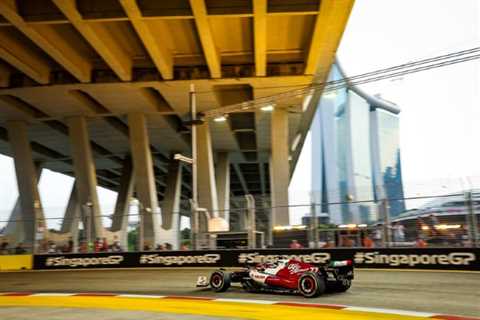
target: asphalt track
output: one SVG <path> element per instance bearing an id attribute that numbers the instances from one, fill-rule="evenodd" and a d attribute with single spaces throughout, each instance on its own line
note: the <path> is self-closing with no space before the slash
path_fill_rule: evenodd
<path id="1" fill-rule="evenodd" d="M 91 292 L 194 296 L 216 298 L 253 299 L 291 301 L 327 304 L 337 304 L 366 307 L 396 309 L 480 317 L 480 273 L 460 272 L 402 271 L 372 270 L 356 270 L 356 278 L 352 287 L 348 292 L 339 294 L 326 294 L 316 299 L 307 299 L 295 295 L 255 294 L 246 293 L 239 287 L 232 288 L 226 293 L 218 294 L 205 289 L 195 289 L 195 282 L 198 275 L 207 275 L 210 270 L 204 269 L 181 269 L 94 270 L 18 272 L 0 273 L 0 292 Z"/>

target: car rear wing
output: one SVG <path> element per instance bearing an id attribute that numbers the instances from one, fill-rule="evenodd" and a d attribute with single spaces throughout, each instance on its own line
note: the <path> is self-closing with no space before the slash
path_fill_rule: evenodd
<path id="1" fill-rule="evenodd" d="M 335 267 L 340 267 L 353 266 L 353 261 L 351 260 L 339 260 L 335 261 L 330 261 L 328 265 L 330 267 L 337 268 Z"/>

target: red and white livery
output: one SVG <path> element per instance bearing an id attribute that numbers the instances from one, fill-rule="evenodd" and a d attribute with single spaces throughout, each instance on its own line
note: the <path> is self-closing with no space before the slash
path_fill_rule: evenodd
<path id="1" fill-rule="evenodd" d="M 199 277 L 197 284 L 198 287 L 205 287 L 209 286 L 217 292 L 222 292 L 227 290 L 232 283 L 240 283 L 244 289 L 250 292 L 276 292 L 299 293 L 306 297 L 315 297 L 320 295 L 327 291 L 344 292 L 350 288 L 353 277 L 353 265 L 351 260 L 337 261 L 332 261 L 325 265 L 316 266 L 293 259 L 288 260 L 279 260 L 274 263 L 267 263 L 245 268 L 243 270 L 228 272 L 224 269 L 220 269 L 213 272 L 208 282 L 206 277 Z"/>

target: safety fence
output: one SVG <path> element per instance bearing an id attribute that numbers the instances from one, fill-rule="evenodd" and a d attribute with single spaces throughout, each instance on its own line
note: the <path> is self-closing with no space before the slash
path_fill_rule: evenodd
<path id="1" fill-rule="evenodd" d="M 88 207 L 82 207 L 78 228 L 66 233 L 62 228 L 69 223 L 68 218 L 47 216 L 35 223 L 37 228 L 34 245 L 17 241 L 15 232 L 22 229 L 27 221 L 19 215 L 15 219 L 3 220 L 4 225 L 0 232 L 0 254 L 45 253 L 78 253 L 157 251 L 181 250 L 289 248 L 293 249 L 308 248 L 316 249 L 323 248 L 434 248 L 443 247 L 462 248 L 479 247 L 480 193 L 472 191 L 446 195 L 420 196 L 374 200 L 351 199 L 335 202 L 320 202 L 291 204 L 285 207 L 271 206 L 270 195 L 250 197 L 254 200 L 249 203 L 244 196 L 231 198 L 231 207 L 227 210 L 209 212 L 211 216 L 229 217 L 230 230 L 223 232 L 192 231 L 190 217 L 192 213 L 187 201 L 181 203 L 176 224 L 172 227 L 178 229 L 176 243 L 164 242 L 154 244 L 145 242 L 141 246 L 139 239 L 142 232 L 141 218 L 147 214 L 137 202 L 121 217 L 126 219 L 126 226 L 123 233 L 106 228 L 104 238 L 96 238 L 90 233 L 92 218 Z M 287 209 L 292 223 L 288 225 L 271 225 L 270 218 L 272 214 L 276 214 L 279 209 Z M 112 224 L 115 214 L 101 214 L 105 226 Z M 161 209 L 148 214 L 157 216 L 161 222 Z M 415 207 L 412 202 L 420 204 Z"/>

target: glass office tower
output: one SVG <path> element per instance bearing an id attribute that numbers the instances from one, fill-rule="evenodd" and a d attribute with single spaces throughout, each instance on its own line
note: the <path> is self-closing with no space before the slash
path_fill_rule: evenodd
<path id="1" fill-rule="evenodd" d="M 399 143 L 399 110 L 397 106 L 379 98 L 369 96 L 357 88 L 348 86 L 335 91 L 325 92 L 318 102 L 318 107 L 312 125 L 312 201 L 317 204 L 317 213 L 328 213 L 331 222 L 336 224 L 349 223 L 369 223 L 379 220 L 379 203 L 385 199 L 389 199 L 390 216 L 394 217 L 405 210 L 401 171 Z M 345 77 L 338 64 L 333 65 L 328 80 L 337 80 Z"/>

